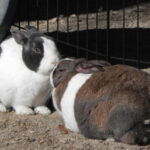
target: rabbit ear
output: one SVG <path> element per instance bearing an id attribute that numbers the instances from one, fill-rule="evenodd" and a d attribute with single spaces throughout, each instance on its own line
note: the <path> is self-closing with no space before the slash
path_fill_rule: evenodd
<path id="1" fill-rule="evenodd" d="M 31 33 L 32 34 L 33 33 L 37 33 L 38 31 L 35 27 L 31 26 L 27 26 L 29 25 L 25 26 L 25 30 Z"/>
<path id="2" fill-rule="evenodd" d="M 112 65 L 108 62 L 103 60 L 92 60 L 88 61 L 88 62 L 94 65 L 100 66 L 101 67 L 110 66 Z"/>
<path id="3" fill-rule="evenodd" d="M 22 45 L 26 43 L 28 39 L 29 35 L 28 33 L 24 31 L 14 30 L 10 30 L 11 33 L 17 43 Z"/>
<path id="4" fill-rule="evenodd" d="M 90 60 L 92 61 L 88 61 L 80 63 L 76 66 L 75 70 L 80 73 L 91 73 L 101 71 L 103 71 L 101 72 L 105 71 L 104 67 L 106 66 L 110 66 L 111 64 L 105 61 L 99 60 Z"/>
<path id="5" fill-rule="evenodd" d="M 104 68 L 97 65 L 90 64 L 86 63 L 87 64 L 78 64 L 76 67 L 76 71 L 80 73 L 91 73 L 100 71 L 104 71 Z"/>

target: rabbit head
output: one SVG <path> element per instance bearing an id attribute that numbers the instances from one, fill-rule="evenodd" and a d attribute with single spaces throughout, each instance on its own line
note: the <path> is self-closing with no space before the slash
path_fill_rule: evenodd
<path id="1" fill-rule="evenodd" d="M 25 31 L 15 30 L 11 30 L 11 33 L 16 42 L 22 46 L 22 57 L 25 65 L 31 70 L 41 74 L 48 75 L 54 66 L 54 64 L 58 62 L 59 58 L 59 54 L 57 50 L 56 46 L 53 40 L 49 37 L 37 31 L 36 28 L 32 27 L 26 27 L 26 29 Z"/>
<path id="2" fill-rule="evenodd" d="M 112 65 L 106 61 L 100 60 L 87 60 L 82 58 L 76 59 L 67 58 L 62 60 L 54 67 L 54 68 L 51 74 L 51 84 L 55 87 L 64 79 L 67 74 L 72 72 L 73 73 L 82 73 L 86 74 L 91 73 L 102 71 L 105 71 L 105 67 Z"/>

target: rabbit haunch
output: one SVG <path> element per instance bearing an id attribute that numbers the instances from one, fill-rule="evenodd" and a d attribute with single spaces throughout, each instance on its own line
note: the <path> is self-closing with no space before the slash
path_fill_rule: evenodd
<path id="1" fill-rule="evenodd" d="M 65 127 L 73 131 L 80 132 L 85 136 L 90 138 L 103 139 L 113 139 L 117 141 L 126 143 L 131 144 L 140 144 L 142 145 L 150 143 L 150 133 L 147 128 L 147 124 L 143 124 L 145 120 L 149 119 L 150 115 L 149 109 L 150 107 L 150 77 L 148 74 L 141 71 L 135 68 L 123 65 L 114 65 L 105 67 L 105 71 L 101 72 L 101 71 L 95 73 L 87 74 L 78 73 L 73 69 L 68 68 L 68 70 L 61 73 L 63 77 L 61 81 L 55 87 L 52 93 L 53 97 L 54 105 L 57 110 L 61 115 L 64 121 Z M 63 66 L 63 62 L 60 62 L 51 74 L 51 82 L 54 83 L 56 79 L 55 76 L 61 77 L 57 76 L 59 65 Z M 60 68 L 63 70 L 63 67 Z M 69 61 L 68 64 L 69 67 Z"/>
<path id="2" fill-rule="evenodd" d="M 32 114 L 33 110 L 29 107 L 36 107 L 35 110 L 37 113 L 41 113 L 45 114 L 50 112 L 46 106 L 44 106 L 51 94 L 51 86 L 49 83 L 49 75 L 55 64 L 59 59 L 59 55 L 56 48 L 55 43 L 48 37 L 38 32 L 35 33 L 31 31 L 19 31 L 17 30 L 12 32 L 12 36 L 2 42 L 0 46 L 2 50 L 0 57 L 0 102 L 1 102 L 0 107 L 0 111 L 6 111 L 6 107 L 13 107 L 17 114 Z"/>

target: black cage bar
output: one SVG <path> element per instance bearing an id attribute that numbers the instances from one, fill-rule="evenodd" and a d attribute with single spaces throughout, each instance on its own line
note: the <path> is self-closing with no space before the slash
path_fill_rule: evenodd
<path id="1" fill-rule="evenodd" d="M 82 0 L 84 1 L 77 0 L 73 1 L 69 0 L 35 0 L 29 1 L 19 0 L 18 5 L 16 16 L 13 24 L 12 28 L 16 27 L 20 29 L 27 25 L 31 25 L 36 26 L 38 30 L 47 34 L 51 36 L 55 39 L 59 49 L 63 57 L 85 57 L 89 59 L 104 59 L 109 61 L 113 64 L 120 63 L 132 65 L 140 68 L 149 67 L 150 65 L 150 39 L 149 37 L 150 29 L 149 22 L 147 26 L 142 23 L 142 17 L 146 17 L 150 14 L 146 14 L 147 10 L 147 5 L 150 5 L 150 0 L 142 0 L 144 1 L 136 0 L 121 0 L 123 1 L 115 0 Z"/>

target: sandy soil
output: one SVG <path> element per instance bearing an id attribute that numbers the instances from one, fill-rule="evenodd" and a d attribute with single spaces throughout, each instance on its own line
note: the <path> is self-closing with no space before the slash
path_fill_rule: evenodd
<path id="1" fill-rule="evenodd" d="M 6 113 L 0 113 L 0 150 L 99 150 L 97 149 L 106 150 L 148 150 L 150 149 L 150 145 L 146 146 L 128 145 L 119 143 L 102 141 L 100 140 L 95 140 L 87 139 L 81 135 L 76 133 L 63 131 L 64 130 L 60 130 L 59 125 L 62 125 L 62 122 L 60 118 L 56 112 L 46 116 L 40 115 L 17 115 L 13 112 L 10 112 Z"/>
<path id="2" fill-rule="evenodd" d="M 148 73 L 149 75 L 150 73 L 150 68 L 146 68 L 148 69 L 141 69 L 144 71 Z"/>

